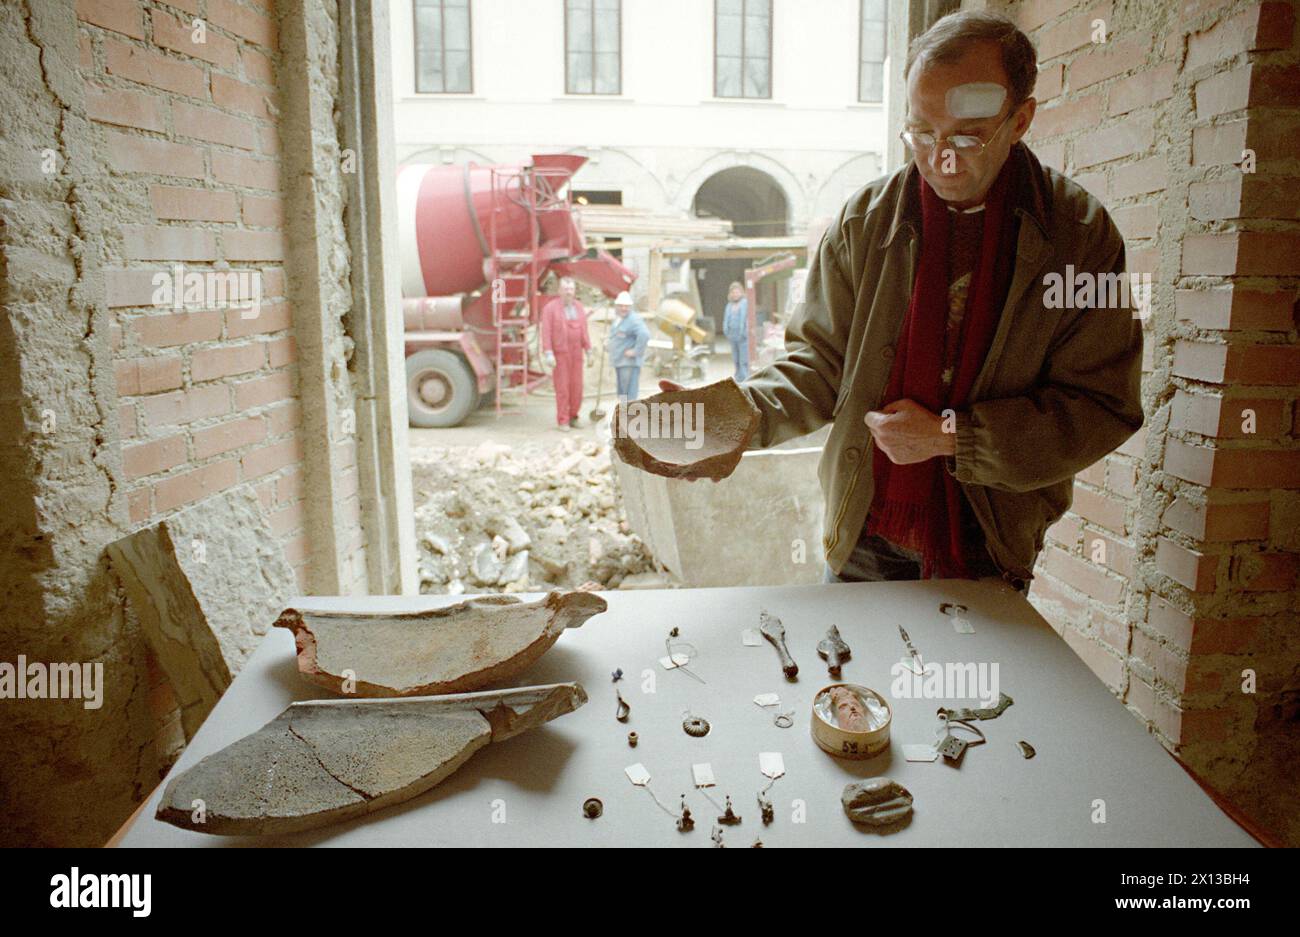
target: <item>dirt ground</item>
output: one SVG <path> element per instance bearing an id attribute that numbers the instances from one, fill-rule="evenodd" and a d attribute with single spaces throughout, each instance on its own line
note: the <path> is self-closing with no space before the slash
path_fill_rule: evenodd
<path id="1" fill-rule="evenodd" d="M 410 441 L 421 593 L 439 593 L 539 591 L 551 588 L 572 589 L 591 581 L 603 589 L 661 587 L 668 584 L 641 541 L 629 531 L 610 460 L 607 428 L 589 419 L 597 403 L 594 368 L 587 375 L 581 427 L 564 433 L 556 428 L 554 399 L 548 386 L 526 397 L 512 397 L 515 408 L 498 416 L 490 406 L 479 409 L 460 426 L 447 429 L 410 429 Z M 730 355 L 714 355 L 707 368 L 706 382 L 731 375 Z M 607 371 L 601 408 L 608 414 L 614 407 L 612 373 Z M 641 374 L 641 395 L 657 392 L 657 381 L 649 367 Z"/>

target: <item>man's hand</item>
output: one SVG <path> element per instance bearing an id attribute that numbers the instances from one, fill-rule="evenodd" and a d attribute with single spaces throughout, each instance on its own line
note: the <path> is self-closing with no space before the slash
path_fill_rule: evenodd
<path id="1" fill-rule="evenodd" d="M 910 399 L 902 399 L 891 403 L 880 410 L 868 412 L 864 420 L 878 447 L 893 463 L 901 465 L 922 462 L 933 457 L 954 455 L 956 450 L 955 431 L 945 431 L 945 420 Z M 951 423 L 947 428 L 954 429 Z"/>
<path id="2" fill-rule="evenodd" d="M 626 349 L 624 353 L 624 358 L 635 358 L 636 354 L 635 350 L 631 349 Z"/>
<path id="3" fill-rule="evenodd" d="M 544 360 L 547 367 L 553 370 L 556 364 L 556 359 L 554 353 L 548 350 L 544 352 Z"/>

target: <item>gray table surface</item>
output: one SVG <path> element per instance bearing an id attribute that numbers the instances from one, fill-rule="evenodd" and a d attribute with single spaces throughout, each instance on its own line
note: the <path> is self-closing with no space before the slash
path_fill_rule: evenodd
<path id="1" fill-rule="evenodd" d="M 718 784 L 708 792 L 719 804 L 729 792 L 744 823 L 724 829 L 727 846 L 749 846 L 760 836 L 766 846 L 1252 846 L 1256 842 L 1220 810 L 1021 596 L 999 582 L 948 581 L 603 593 L 610 610 L 567 632 L 515 685 L 578 681 L 591 697 L 586 706 L 516 738 L 486 747 L 443 783 L 415 799 L 354 821 L 286 837 L 220 837 L 181 830 L 153 819 L 161 786 L 119 838 L 125 846 L 314 845 L 345 846 L 708 846 L 716 810 L 692 785 L 691 764 L 710 762 Z M 836 759 L 817 748 L 809 733 L 811 697 L 831 680 L 814 648 L 830 624 L 836 624 L 853 653 L 842 678 L 890 694 L 891 666 L 906 654 L 896 626 L 904 625 L 925 661 L 998 663 L 1001 688 L 1016 701 L 999 719 L 981 722 L 989 743 L 969 748 L 960 766 L 904 761 L 902 744 L 932 741 L 937 706 L 979 706 L 970 700 L 895 699 L 891 748 L 865 762 Z M 298 677 L 291 633 L 273 628 L 174 766 L 173 775 L 273 719 L 288 703 L 326 694 Z M 894 778 L 915 795 L 911 824 L 887 836 L 861 830 L 844 817 L 839 797 L 846 782 L 879 774 Z M 757 627 L 762 608 L 782 619 L 800 672 L 796 683 L 785 680 L 772 646 L 743 647 L 742 630 Z M 415 610 L 449 604 L 453 596 L 297 599 L 298 608 Z M 651 773 L 650 790 L 674 809 L 684 791 L 698 824 L 684 835 L 645 790 L 629 784 L 623 769 L 639 761 Z M 759 771 L 759 752 L 781 752 L 787 773 L 770 790 L 777 818 L 769 827 L 761 825 L 754 794 L 768 782 Z M 705 683 L 659 667 L 668 631 L 675 625 L 698 652 L 690 667 Z M 753 696 L 778 692 L 782 709 L 795 709 L 795 726 L 781 730 Z M 943 600 L 964 603 L 975 634 L 959 634 L 937 607 Z M 685 735 L 680 724 L 686 710 L 711 720 L 712 732 L 700 740 Z M 615 722 L 615 667 L 626 675 L 618 687 L 633 709 L 628 724 Z M 604 816 L 592 822 L 581 815 L 581 803 L 594 795 L 604 802 Z M 1024 760 L 1015 743 L 1024 738 L 1037 749 L 1036 758 Z M 654 693 L 643 692 L 643 672 L 654 674 Z M 1094 822 L 1097 801 L 1104 801 L 1105 823 Z M 639 732 L 638 748 L 626 744 L 628 730 Z"/>

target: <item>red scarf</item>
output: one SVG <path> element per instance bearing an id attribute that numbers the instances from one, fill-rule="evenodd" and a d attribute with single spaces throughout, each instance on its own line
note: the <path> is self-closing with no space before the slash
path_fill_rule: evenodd
<path id="1" fill-rule="evenodd" d="M 1007 295 L 1015 250 L 1016 219 L 1008 204 L 1014 158 L 1008 158 L 985 201 L 981 249 L 962 317 L 954 378 L 946 392 L 941 379 L 949 305 L 949 243 L 951 227 L 949 207 L 917 172 L 922 214 L 920 259 L 885 398 L 885 404 L 907 397 L 936 414 L 947 408 L 962 409 L 984 362 Z M 907 465 L 896 465 L 878 451 L 873 459 L 874 495 L 866 531 L 922 555 L 923 576 L 968 577 L 961 527 L 961 493 L 955 478 L 945 470 L 942 456 Z"/>

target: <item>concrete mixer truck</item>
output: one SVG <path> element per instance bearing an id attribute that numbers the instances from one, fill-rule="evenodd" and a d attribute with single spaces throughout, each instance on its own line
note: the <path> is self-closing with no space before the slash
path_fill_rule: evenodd
<path id="1" fill-rule="evenodd" d="M 397 184 L 409 422 L 416 427 L 455 427 L 490 396 L 499 415 L 508 391 L 527 391 L 548 380 L 531 339 L 544 301 L 540 289 L 548 273 L 570 277 L 595 287 L 611 298 L 630 286 L 636 277 L 608 252 L 588 248 L 572 202 L 569 182 L 587 158 L 568 154 L 540 154 L 521 164 L 455 165 L 407 164 L 399 170 Z"/>

